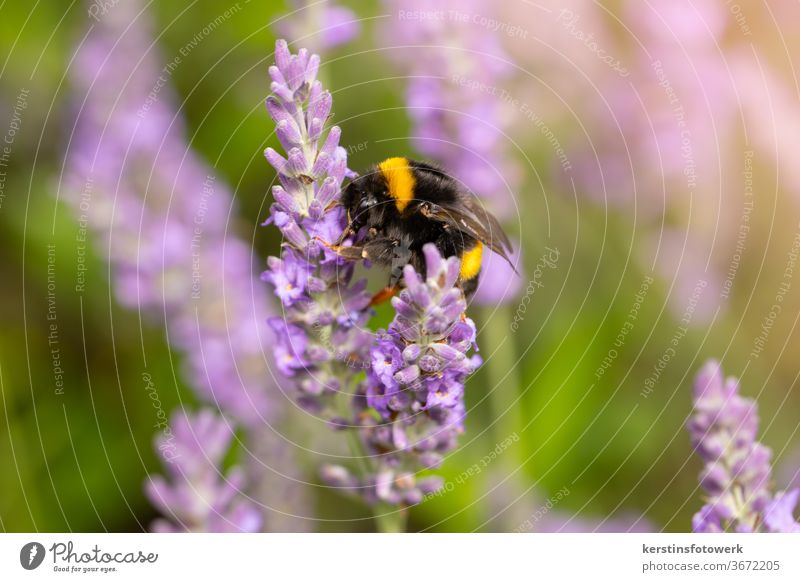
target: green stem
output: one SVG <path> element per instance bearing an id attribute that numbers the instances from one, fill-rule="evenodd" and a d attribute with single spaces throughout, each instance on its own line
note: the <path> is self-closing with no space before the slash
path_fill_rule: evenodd
<path id="1" fill-rule="evenodd" d="M 398 533 L 406 531 L 407 511 L 388 504 L 377 504 L 371 508 L 377 531 L 381 533 Z M 361 478 L 373 473 L 375 469 L 368 455 L 363 442 L 360 436 L 358 428 L 353 427 L 345 430 L 350 451 L 356 461 Z M 354 396 L 348 391 L 343 391 L 336 400 L 341 418 L 348 418 L 348 400 Z"/>
<path id="2" fill-rule="evenodd" d="M 369 474 L 372 470 L 372 466 L 363 443 L 360 437 L 358 427 L 349 427 L 344 430 L 350 452 L 359 468 L 361 477 Z M 336 395 L 335 401 L 335 405 L 338 415 L 344 419 L 351 419 L 350 401 L 353 397 L 353 393 L 344 386 L 342 392 Z"/>
<path id="3" fill-rule="evenodd" d="M 406 531 L 407 509 L 398 509 L 397 507 L 386 504 L 378 504 L 373 509 L 373 513 L 377 531 L 381 533 L 402 533 Z"/>
<path id="4" fill-rule="evenodd" d="M 497 475 L 507 478 L 512 491 L 524 491 L 526 486 L 523 468 L 528 469 L 530 460 L 527 456 L 521 433 L 526 425 L 522 404 L 515 346 L 510 330 L 512 319 L 512 311 L 510 306 L 501 306 L 492 314 L 484 312 L 484 324 L 481 341 L 483 349 L 488 352 L 485 367 L 490 391 L 488 397 L 492 418 L 492 434 L 498 443 L 515 434 L 519 436 L 519 440 L 504 452 L 493 469 Z M 509 529 L 516 527 L 516 523 L 505 523 Z"/>
<path id="5" fill-rule="evenodd" d="M 485 367 L 489 380 L 490 391 L 488 398 L 492 414 L 495 421 L 493 433 L 496 439 L 503 440 L 515 432 L 519 432 L 524 427 L 519 390 L 519 382 L 516 366 L 516 356 L 514 343 L 509 331 L 512 319 L 510 307 L 502 306 L 497 308 L 490 317 L 484 312 L 483 323 L 484 348 L 488 353 Z"/>
<path id="6" fill-rule="evenodd" d="M 365 476 L 372 472 L 373 468 L 371 463 L 368 457 L 362 440 L 361 439 L 357 428 L 348 428 L 346 431 L 350 452 L 356 458 L 356 462 L 360 469 L 361 476 Z"/>

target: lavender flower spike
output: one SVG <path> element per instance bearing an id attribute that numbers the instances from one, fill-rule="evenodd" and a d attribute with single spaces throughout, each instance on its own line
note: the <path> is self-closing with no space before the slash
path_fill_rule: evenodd
<path id="1" fill-rule="evenodd" d="M 260 509 L 239 495 L 245 475 L 236 467 L 223 474 L 222 462 L 229 449 L 233 435 L 229 424 L 211 410 L 207 409 L 191 416 L 179 412 L 172 416 L 171 431 L 166 431 L 157 440 L 156 445 L 170 478 L 169 482 L 161 476 L 152 476 L 146 486 L 146 492 L 152 503 L 166 515 L 172 516 L 173 521 L 159 519 L 154 522 L 152 530 L 158 532 L 258 532 L 263 522 Z"/>
<path id="2" fill-rule="evenodd" d="M 706 464 L 701 476 L 701 484 L 709 495 L 708 503 L 693 518 L 693 531 L 716 532 L 731 529 L 738 531 L 754 531 L 760 526 L 761 513 L 770 501 L 768 487 L 771 471 L 770 465 L 771 451 L 756 441 L 758 425 L 757 407 L 754 401 L 741 397 L 738 393 L 738 381 L 734 378 L 723 379 L 720 364 L 710 360 L 695 378 L 695 413 L 687 425 L 694 447 Z"/>
<path id="3" fill-rule="evenodd" d="M 769 487 L 771 476 L 771 450 L 757 441 L 758 423 L 756 402 L 738 395 L 739 384 L 736 378 L 724 379 L 719 363 L 712 360 L 703 367 L 695 378 L 695 412 L 687 425 L 694 447 L 706 464 L 701 475 L 701 484 L 708 494 L 708 501 L 693 518 L 693 531 L 698 532 L 712 532 L 733 531 L 742 532 L 767 531 L 789 531 L 793 525 L 792 511 L 797 501 L 798 491 L 778 495 L 773 502 Z"/>
<path id="4" fill-rule="evenodd" d="M 333 203 L 338 199 L 343 178 L 354 175 L 346 168 L 346 151 L 339 146 L 340 128 L 332 127 L 325 136 L 324 128 L 332 107 L 331 96 L 316 79 L 320 58 L 303 49 L 292 55 L 285 41 L 276 42 L 275 66 L 270 67 L 273 95 L 267 99 L 267 110 L 276 123 L 276 135 L 286 151 L 286 157 L 269 147 L 264 154 L 278 172 L 280 184 L 273 189 L 274 199 L 270 219 L 283 233 L 285 240 L 281 257 L 271 257 L 261 278 L 271 284 L 284 309 L 284 316 L 270 318 L 269 323 L 277 337 L 276 355 L 278 369 L 285 376 L 293 378 L 298 391 L 298 402 L 307 409 L 328 418 L 333 416 L 333 400 L 338 393 L 355 390 L 355 378 L 361 368 L 352 364 L 366 360 L 371 334 L 364 328 L 370 312 L 365 280 L 352 284 L 354 265 L 328 248 L 324 243 L 337 241 L 344 230 L 346 219 L 341 207 Z"/>
<path id="5" fill-rule="evenodd" d="M 416 480 L 418 471 L 438 467 L 444 454 L 456 447 L 458 434 L 463 432 L 465 379 L 480 365 L 480 357 L 466 355 L 474 346 L 476 331 L 474 323 L 463 315 L 466 305 L 462 291 L 456 285 L 460 264 L 458 257 L 442 258 L 434 244 L 424 246 L 428 277 L 423 281 L 409 264 L 404 269 L 405 290 L 392 300 L 397 315 L 371 350 L 371 367 L 368 371 L 365 404 L 379 413 L 379 420 L 369 414 L 361 414 L 365 441 L 377 467 L 376 473 L 359 485 L 365 492 L 367 501 L 409 505 L 419 503 L 425 495 L 435 492 L 442 484 L 436 476 Z M 328 475 L 338 475 L 340 484 L 353 486 L 352 477 L 346 477 L 341 468 L 329 469 Z"/>
<path id="6" fill-rule="evenodd" d="M 172 349 L 183 353 L 184 376 L 200 398 L 248 431 L 247 438 L 259 444 L 259 454 L 248 463 L 248 491 L 269 493 L 259 500 L 269 515 L 266 525 L 272 531 L 306 529 L 308 521 L 298 518 L 308 511 L 304 488 L 297 485 L 299 471 L 284 439 L 275 436 L 285 419 L 282 391 L 268 378 L 269 364 L 262 350 L 261 329 L 271 310 L 267 296 L 256 291 L 252 248 L 231 227 L 230 216 L 237 216 L 234 195 L 223 179 L 196 154 L 189 143 L 170 83 L 164 84 L 154 99 L 154 81 L 171 76 L 154 46 L 152 27 L 140 1 L 130 0 L 118 5 L 93 26 L 76 50 L 70 73 L 75 113 L 74 135 L 65 158 L 64 199 L 71 205 L 76 219 L 91 231 L 95 251 L 108 262 L 115 295 L 122 305 L 135 310 L 149 323 L 164 325 Z"/>
<path id="7" fill-rule="evenodd" d="M 73 208 L 77 219 L 84 220 L 93 232 L 96 248 L 110 262 L 114 293 L 121 304 L 166 327 L 171 345 L 186 354 L 186 375 L 201 397 L 247 427 L 258 427 L 279 417 L 279 389 L 264 380 L 267 368 L 259 339 L 259 327 L 271 310 L 266 297 L 253 293 L 253 254 L 249 244 L 231 229 L 228 217 L 236 207 L 233 194 L 224 182 L 189 146 L 169 83 L 160 89 L 157 100 L 152 98 L 154 80 L 167 76 L 153 47 L 151 26 L 139 2 L 124 2 L 98 24 L 94 25 L 75 55 L 75 62 L 70 71 L 76 108 L 75 131 L 67 158 L 65 199 Z"/>

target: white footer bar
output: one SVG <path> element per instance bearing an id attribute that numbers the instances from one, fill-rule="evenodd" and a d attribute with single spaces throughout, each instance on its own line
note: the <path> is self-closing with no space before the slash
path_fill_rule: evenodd
<path id="1" fill-rule="evenodd" d="M 372 579 L 382 582 L 424 580 L 536 580 L 744 580 L 759 579 L 775 581 L 800 580 L 800 534 L 751 534 L 396 534 L 262 534 L 254 535 L 210 534 L 0 534 L 0 580 L 165 580 L 176 575 L 176 582 L 192 582 L 187 576 L 196 575 L 198 581 L 214 580 L 213 576 L 240 577 L 226 580 L 322 580 L 326 582 L 351 582 Z"/>

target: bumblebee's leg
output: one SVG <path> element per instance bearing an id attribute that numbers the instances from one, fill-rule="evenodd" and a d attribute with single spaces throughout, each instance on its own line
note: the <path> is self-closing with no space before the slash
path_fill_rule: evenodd
<path id="1" fill-rule="evenodd" d="M 381 266 L 385 266 L 392 265 L 397 254 L 396 250 L 400 243 L 395 239 L 384 237 L 365 240 L 361 245 L 345 246 L 338 244 L 331 244 L 318 237 L 314 238 L 326 247 L 344 258 L 351 260 L 368 260 Z"/>
<path id="2" fill-rule="evenodd" d="M 362 250 L 362 257 L 380 266 L 385 267 L 390 266 L 394 267 L 396 262 L 398 262 L 398 251 L 401 242 L 396 239 L 380 236 L 372 239 L 368 239 L 363 243 Z"/>
<path id="3" fill-rule="evenodd" d="M 341 257 L 348 260 L 357 261 L 365 259 L 364 252 L 364 247 L 360 246 L 348 246 L 334 245 L 333 247 L 329 247 Z"/>
<path id="4" fill-rule="evenodd" d="M 367 249 L 370 259 L 380 264 L 390 266 L 391 270 L 389 280 L 386 286 L 372 297 L 370 305 L 377 305 L 390 299 L 400 291 L 402 279 L 403 269 L 406 265 L 411 264 L 418 269 L 415 263 L 415 255 L 407 244 L 400 240 L 387 237 L 382 237 L 375 240 L 373 244 Z"/>
<path id="5" fill-rule="evenodd" d="M 341 235 L 335 244 L 336 245 L 342 245 L 345 240 L 350 236 L 355 234 L 357 229 L 353 230 L 353 222 L 349 210 L 346 211 L 347 221 L 347 225 L 343 230 Z"/>
<path id="6" fill-rule="evenodd" d="M 402 245 L 396 238 L 382 237 L 366 240 L 361 246 L 343 246 L 339 244 L 331 244 L 317 237 L 321 244 L 334 251 L 340 256 L 349 260 L 368 260 L 380 266 L 391 266 L 400 273 L 403 266 L 410 261 L 404 252 L 397 252 Z M 384 302 L 394 296 L 400 290 L 399 277 L 391 276 L 389 284 L 373 296 L 370 302 L 373 306 Z"/>
<path id="7" fill-rule="evenodd" d="M 325 241 L 317 236 L 314 239 L 343 258 L 354 261 L 363 259 L 363 246 L 343 246 L 340 244 L 332 244 Z"/>

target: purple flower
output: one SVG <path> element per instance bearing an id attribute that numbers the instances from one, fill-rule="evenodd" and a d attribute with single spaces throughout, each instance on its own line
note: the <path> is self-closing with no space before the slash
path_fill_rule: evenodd
<path id="1" fill-rule="evenodd" d="M 786 533 L 800 533 L 800 524 L 793 515 L 798 505 L 798 500 L 800 500 L 800 489 L 794 489 L 793 491 L 778 493 L 775 498 L 767 507 L 764 512 L 764 520 L 767 527 L 773 532 Z"/>
<path id="2" fill-rule="evenodd" d="M 263 426 L 282 421 L 282 395 L 270 378 L 267 358 L 262 350 L 262 329 L 270 309 L 254 274 L 252 250 L 230 227 L 229 217 L 235 214 L 233 195 L 225 183 L 191 149 L 185 137 L 182 121 L 175 108 L 168 75 L 153 47 L 146 16 L 135 1 L 115 6 L 114 15 L 94 25 L 76 54 L 70 71 L 76 105 L 75 126 L 67 157 L 64 199 L 92 235 L 95 250 L 109 262 L 114 293 L 121 304 L 136 310 L 151 323 L 164 325 L 171 347 L 184 355 L 185 375 L 200 397 L 246 430 L 246 437 L 263 433 Z M 269 495 L 294 499 L 296 513 L 309 504 L 299 501 L 302 492 L 290 477 L 298 472 L 281 439 L 273 434 L 270 446 L 263 446 L 253 465 L 272 467 L 287 478 L 275 483 Z M 282 489 L 292 487 L 291 497 Z"/>
<path id="3" fill-rule="evenodd" d="M 361 491 L 367 501 L 394 504 L 414 504 L 439 487 L 440 481 L 427 479 L 417 480 L 419 470 L 437 467 L 443 456 L 457 445 L 457 435 L 463 432 L 464 406 L 463 397 L 465 380 L 480 364 L 479 357 L 467 355 L 474 346 L 475 325 L 463 315 L 466 305 L 463 293 L 455 286 L 460 264 L 458 257 L 443 259 L 434 244 L 424 246 L 428 276 L 423 280 L 410 265 L 404 268 L 405 289 L 391 301 L 397 314 L 386 332 L 382 333 L 370 352 L 372 365 L 367 373 L 366 404 L 379 413 L 379 420 L 368 414 L 361 417 L 367 449 L 374 455 L 375 473 L 361 483 Z M 342 475 L 342 468 L 328 470 Z"/>
<path id="4" fill-rule="evenodd" d="M 771 450 L 757 442 L 758 420 L 756 403 L 740 396 L 738 379 L 732 378 L 724 379 L 719 363 L 712 360 L 707 363 L 696 376 L 694 390 L 694 414 L 686 424 L 697 454 L 706 462 L 699 481 L 709 497 L 707 502 L 693 518 L 693 531 L 700 532 L 736 531 L 741 532 L 760 531 L 766 515 L 771 515 L 771 520 L 785 522 L 786 505 L 773 503 L 769 488 L 771 473 Z"/>
<path id="5" fill-rule="evenodd" d="M 710 504 L 706 504 L 692 517 L 692 530 L 696 533 L 719 533 L 723 532 L 722 525 L 723 516 L 718 514 L 714 505 Z"/>
<path id="6" fill-rule="evenodd" d="M 295 302 L 304 298 L 310 275 L 309 266 L 301 260 L 291 257 L 285 261 L 272 256 L 269 263 L 271 270 L 264 272 L 261 279 L 269 283 L 275 288 L 275 293 L 280 299 L 284 306 L 291 307 Z"/>
<path id="7" fill-rule="evenodd" d="M 284 233 L 285 243 L 280 257 L 270 257 L 262 279 L 270 284 L 284 305 L 284 315 L 268 320 L 277 338 L 276 352 L 278 371 L 294 380 L 298 402 L 306 408 L 327 417 L 333 417 L 333 397 L 343 389 L 354 390 L 359 367 L 352 364 L 366 359 L 371 335 L 364 328 L 370 313 L 365 281 L 352 282 L 354 265 L 326 246 L 338 241 L 345 228 L 345 216 L 337 204 L 343 178 L 352 174 L 346 167 L 346 151 L 339 145 L 340 129 L 336 127 L 324 130 L 332 105 L 331 96 L 316 78 L 320 58 L 301 48 L 297 54 L 291 54 L 285 41 L 276 42 L 275 65 L 269 68 L 273 93 L 267 100 L 267 110 L 276 123 L 276 134 L 285 150 L 285 156 L 270 147 L 265 151 L 266 158 L 277 170 L 280 184 L 273 189 L 275 201 L 271 209 L 272 223 Z"/>
<path id="8" fill-rule="evenodd" d="M 280 259 L 272 257 L 262 278 L 274 287 L 285 308 L 283 317 L 269 319 L 278 340 L 277 354 L 279 371 L 293 380 L 298 404 L 328 421 L 337 430 L 360 430 L 356 438 L 367 442 L 373 434 L 373 426 L 360 427 L 363 418 L 375 418 L 369 407 L 379 415 L 399 406 L 391 390 L 367 397 L 361 371 L 372 359 L 376 370 L 391 384 L 403 356 L 392 346 L 373 346 L 373 335 L 365 327 L 371 313 L 365 280 L 352 283 L 354 263 L 341 257 L 328 246 L 340 239 L 346 225 L 346 217 L 337 203 L 343 179 L 352 174 L 346 167 L 346 152 L 338 145 L 340 132 L 337 127 L 321 131 L 331 107 L 330 95 L 315 78 L 320 59 L 303 49 L 292 55 L 284 41 L 278 41 L 276 48 L 276 65 L 270 68 L 273 94 L 267 101 L 267 109 L 275 122 L 279 139 L 286 150 L 286 157 L 269 148 L 265 156 L 278 172 L 280 184 L 273 189 L 275 203 L 271 209 L 272 221 L 284 234 L 285 242 Z M 360 492 L 370 501 L 378 499 L 374 492 L 387 488 L 386 474 L 378 471 L 373 460 L 366 458 L 367 470 L 356 477 L 345 467 L 326 465 L 321 468 L 321 476 L 330 486 L 351 492 Z M 409 497 L 386 496 L 393 504 L 411 500 L 417 490 L 409 486 Z M 380 439 L 389 438 L 385 427 L 375 427 Z M 406 475 L 403 483 L 413 483 L 413 475 Z"/>
<path id="9" fill-rule="evenodd" d="M 79 219 L 86 220 L 112 267 L 114 290 L 120 302 L 154 321 L 165 323 L 171 344 L 187 354 L 187 371 L 201 396 L 245 424 L 252 425 L 273 417 L 271 389 L 259 340 L 259 327 L 270 311 L 265 297 L 253 292 L 254 284 L 252 250 L 229 227 L 228 217 L 235 202 L 226 184 L 191 150 L 184 137 L 181 119 L 172 107 L 173 97 L 169 85 L 160 86 L 156 99 L 152 97 L 153 86 L 162 73 L 143 17 L 135 6 L 117 8 L 130 16 L 104 20 L 94 27 L 78 52 L 71 72 L 80 108 L 75 121 L 75 136 L 69 149 L 65 197 Z"/>
<path id="10" fill-rule="evenodd" d="M 233 436 L 231 425 L 210 410 L 204 410 L 194 415 L 177 412 L 173 417 L 170 430 L 165 431 L 156 441 L 156 448 L 163 461 L 168 477 L 152 476 L 146 484 L 146 493 L 152 503 L 171 519 L 157 519 L 152 526 L 155 532 L 255 532 L 261 530 L 262 516 L 258 507 L 242 495 L 243 471 L 235 467 L 223 472 L 222 462 L 230 447 Z"/>
<path id="11" fill-rule="evenodd" d="M 332 105 L 330 95 L 315 78 L 320 59 L 304 49 L 293 55 L 284 40 L 276 43 L 275 66 L 270 68 L 273 94 L 267 100 L 267 108 L 276 125 L 276 133 L 286 151 L 286 157 L 268 147 L 265 157 L 277 169 L 280 185 L 273 189 L 275 202 L 271 209 L 272 222 L 284 233 L 285 241 L 280 258 L 271 257 L 262 278 L 272 285 L 285 307 L 283 317 L 271 318 L 269 322 L 277 337 L 278 370 L 293 381 L 297 401 L 302 407 L 326 420 L 337 430 L 356 430 L 357 420 L 342 418 L 342 411 L 358 416 L 363 398 L 361 371 L 368 359 L 372 336 L 365 327 L 371 313 L 365 281 L 352 282 L 355 263 L 344 259 L 328 247 L 339 240 L 346 226 L 346 217 L 338 204 L 343 178 L 352 174 L 346 167 L 346 151 L 339 146 L 340 129 L 333 127 L 325 134 L 323 129 Z M 352 491 L 361 477 L 351 476 L 345 467 L 323 466 L 321 477 L 332 486 Z M 301 285 L 294 273 L 303 273 Z"/>
<path id="12" fill-rule="evenodd" d="M 288 323 L 279 317 L 274 317 L 267 320 L 276 337 L 277 343 L 274 349 L 276 365 L 281 373 L 288 377 L 294 376 L 297 371 L 305 370 L 309 363 L 306 357 L 306 351 L 308 340 L 303 329 L 299 326 Z"/>

